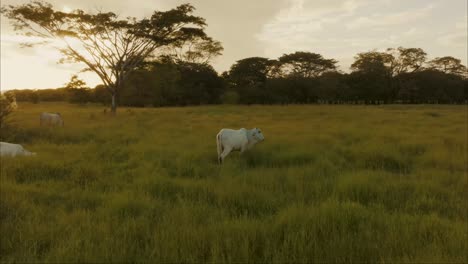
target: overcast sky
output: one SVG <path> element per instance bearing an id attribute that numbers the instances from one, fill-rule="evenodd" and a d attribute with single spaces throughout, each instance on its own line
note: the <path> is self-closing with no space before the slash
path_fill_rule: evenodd
<path id="1" fill-rule="evenodd" d="M 380 50 L 390 47 L 419 47 L 424 49 L 431 58 L 449 55 L 460 59 L 467 66 L 467 0 L 258 0 L 254 1 L 250 0 L 131 0 L 55 0 L 50 2 L 58 9 L 65 11 L 78 8 L 88 11 L 112 11 L 123 16 L 133 16 L 138 17 L 149 16 L 153 10 L 166 10 L 190 1 L 197 9 L 195 14 L 206 18 L 208 24 L 207 31 L 210 36 L 222 42 L 225 52 L 212 63 L 218 72 L 226 71 L 237 60 L 253 56 L 276 58 L 283 54 L 298 51 L 308 51 L 322 54 L 324 57 L 338 59 L 341 70 L 348 71 L 356 53 L 375 49 Z M 47 46 L 34 49 L 19 48 L 21 38 L 14 33 L 6 18 L 1 18 L 1 89 L 28 88 L 51 88 L 60 87 L 69 80 L 71 75 L 81 69 L 81 65 L 61 65 L 55 64 L 60 57 L 57 51 Z M 93 87 L 101 82 L 92 73 L 79 75 Z M 30 1 L 14 0 L 3 0 L 1 5 L 26 3 Z"/>

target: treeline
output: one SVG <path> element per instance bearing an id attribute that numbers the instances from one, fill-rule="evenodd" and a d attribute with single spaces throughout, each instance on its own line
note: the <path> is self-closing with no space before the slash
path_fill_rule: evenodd
<path id="1" fill-rule="evenodd" d="M 287 104 L 320 103 L 360 103 L 371 104 L 394 103 L 465 103 L 468 99 L 468 81 L 467 70 L 460 60 L 449 56 L 428 60 L 425 52 L 419 48 L 388 49 L 384 52 L 371 51 L 357 54 L 350 73 L 344 73 L 338 70 L 337 61 L 333 59 L 328 59 L 319 54 L 307 52 L 297 52 L 284 55 L 277 59 L 254 57 L 238 60 L 229 70 L 219 75 L 210 65 L 202 63 L 186 62 L 168 57 L 162 57 L 155 61 L 147 62 L 141 67 L 132 72 L 117 95 L 118 104 L 126 106 L 177 106 L 226 103 L 237 104 Z M 85 83 L 74 76 L 65 88 L 38 90 L 15 90 L 9 92 L 15 94 L 17 101 L 68 101 L 74 103 L 98 102 L 108 104 L 110 99 L 104 85 L 98 85 L 94 89 L 86 88 Z"/>
<path id="2" fill-rule="evenodd" d="M 52 102 L 65 101 L 73 103 L 102 103 L 106 104 L 109 100 L 109 96 L 107 91 L 104 86 L 98 84 L 94 89 L 88 88 L 78 88 L 68 89 L 70 88 L 42 89 L 34 90 L 28 89 L 24 89 L 12 90 L 5 92 L 6 95 L 10 94 L 14 94 L 17 102 L 30 102 L 34 103 L 45 102 Z"/>

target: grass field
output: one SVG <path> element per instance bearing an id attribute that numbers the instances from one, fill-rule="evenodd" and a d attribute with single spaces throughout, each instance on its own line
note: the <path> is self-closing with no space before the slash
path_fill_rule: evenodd
<path id="1" fill-rule="evenodd" d="M 184 262 L 249 263 L 370 262 L 467 263 L 468 257 L 467 106 L 331 106 L 323 105 L 301 106 L 211 106 L 176 108 L 121 109 L 115 118 L 104 114 L 101 106 L 77 106 L 65 104 L 21 104 L 13 119 L 16 128 L 2 130 L 2 141 L 21 143 L 26 149 L 39 153 L 34 157 L 2 158 L 0 214 L 1 228 L 0 262 Z M 217 165 L 215 136 L 222 127 L 237 128 L 261 127 L 266 140 L 241 157 L 237 151 L 228 156 L 223 166 Z M 65 122 L 64 129 L 39 128 L 39 113 L 43 111 L 61 112 Z"/>

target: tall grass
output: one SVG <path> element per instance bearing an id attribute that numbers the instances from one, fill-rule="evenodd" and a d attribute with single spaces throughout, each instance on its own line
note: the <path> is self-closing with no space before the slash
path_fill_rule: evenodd
<path id="1" fill-rule="evenodd" d="M 5 262 L 241 262 L 309 263 L 314 262 L 411 262 L 466 263 L 468 259 L 467 192 L 467 106 L 215 106 L 121 110 L 116 117 L 104 115 L 100 106 L 74 106 L 66 104 L 25 104 L 14 114 L 15 126 L 4 129 L 1 140 L 21 144 L 27 149 L 39 153 L 34 157 L 2 158 L 0 172 L 0 261 Z M 215 135 L 222 127 L 241 128 L 261 127 L 267 139 L 246 154 L 231 153 L 223 166 L 217 165 Z M 43 111 L 61 112 L 66 127 L 54 129 L 39 127 L 39 114 Z"/>

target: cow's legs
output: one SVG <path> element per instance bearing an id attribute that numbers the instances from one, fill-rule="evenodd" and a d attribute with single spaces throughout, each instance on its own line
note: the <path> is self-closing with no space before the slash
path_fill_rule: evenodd
<path id="1" fill-rule="evenodd" d="M 223 147 L 220 139 L 221 135 L 219 133 L 216 138 L 217 148 L 217 153 L 218 163 L 220 164 L 222 163 L 221 156 L 221 155 L 223 151 Z"/>
<path id="2" fill-rule="evenodd" d="M 223 151 L 220 156 L 220 163 L 224 163 L 223 162 L 225 158 L 232 150 L 232 148 L 224 148 Z"/>
<path id="3" fill-rule="evenodd" d="M 246 145 L 245 145 L 240 148 L 240 152 L 241 154 L 248 149 Z"/>

